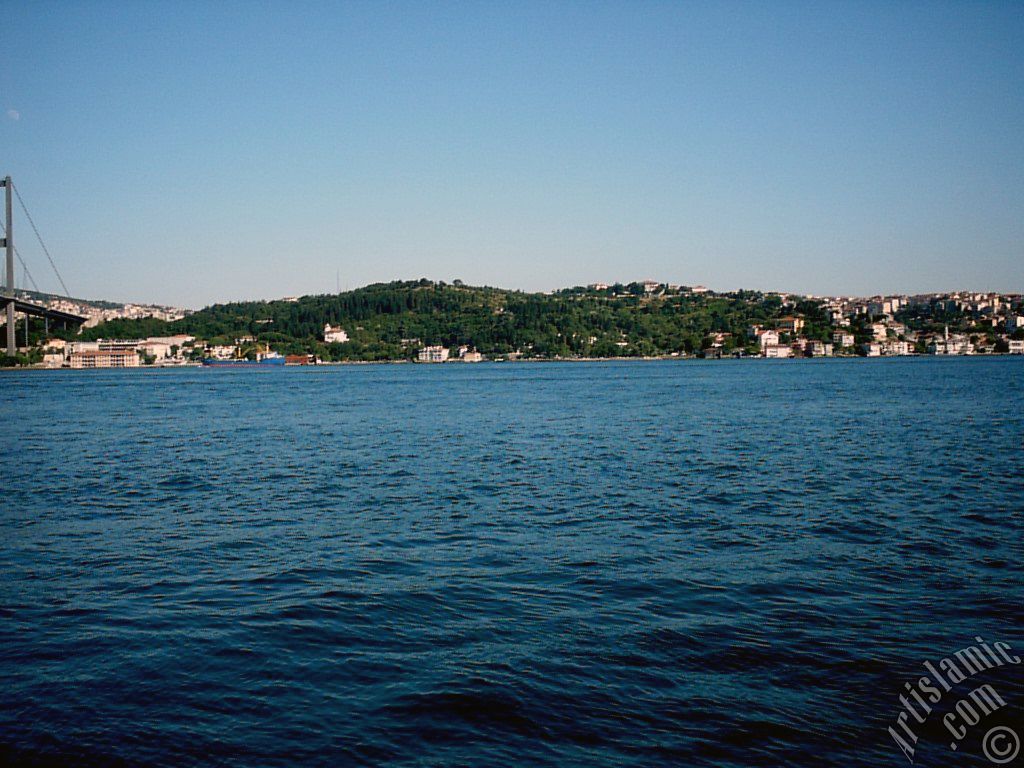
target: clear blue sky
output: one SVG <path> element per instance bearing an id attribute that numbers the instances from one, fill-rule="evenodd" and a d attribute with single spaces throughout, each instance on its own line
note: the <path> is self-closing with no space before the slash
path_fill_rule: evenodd
<path id="1" fill-rule="evenodd" d="M 337 270 L 344 289 L 379 280 L 425 277 L 540 290 L 589 282 L 652 278 L 724 289 L 743 287 L 821 293 L 979 289 L 1024 290 L 1024 3 L 776 2 L 492 2 L 444 3 L 2 2 L 4 50 L 0 74 L 0 173 L 12 174 L 75 295 L 199 306 L 213 301 L 334 291 Z M 15 221 L 22 251 L 44 289 L 57 285 L 25 221 Z"/>

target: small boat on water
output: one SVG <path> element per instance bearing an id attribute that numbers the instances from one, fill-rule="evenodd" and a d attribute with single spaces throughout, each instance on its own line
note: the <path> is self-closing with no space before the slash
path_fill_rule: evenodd
<path id="1" fill-rule="evenodd" d="M 224 359 L 212 358 L 204 358 L 202 361 L 203 366 L 239 368 L 278 366 L 284 366 L 286 362 L 286 358 L 278 353 L 270 351 L 265 353 L 257 353 L 255 360 L 243 358 Z"/>

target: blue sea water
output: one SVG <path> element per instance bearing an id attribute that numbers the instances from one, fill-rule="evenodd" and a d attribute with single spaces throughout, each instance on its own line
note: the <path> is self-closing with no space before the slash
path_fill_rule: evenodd
<path id="1" fill-rule="evenodd" d="M 909 680 L 978 637 L 1024 652 L 1024 359 L 933 359 L 356 366 L 265 371 L 165 370 L 0 373 L 0 410 L 6 438 L 0 457 L 0 761 L 25 765 L 236 766 L 438 765 L 609 766 L 869 766 L 909 764 L 890 734 Z M 988 765 L 978 746 L 988 722 L 1022 722 L 1024 667 L 1006 665 L 976 678 L 993 684 L 1008 705 L 972 730 L 956 751 L 937 714 L 918 728 L 916 765 Z M 965 684 L 943 698 L 946 710 L 972 686 Z"/>

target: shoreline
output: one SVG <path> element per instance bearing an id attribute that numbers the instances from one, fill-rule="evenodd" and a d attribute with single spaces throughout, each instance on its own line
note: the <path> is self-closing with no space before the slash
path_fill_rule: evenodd
<path id="1" fill-rule="evenodd" d="M 409 365 L 433 368 L 455 366 L 473 366 L 481 364 L 531 364 L 558 363 L 562 364 L 624 362 L 646 363 L 657 362 L 706 362 L 753 361 L 776 362 L 876 360 L 955 359 L 967 358 L 982 359 L 1024 358 L 1024 355 L 1007 353 L 990 353 L 969 355 L 931 355 L 925 354 L 881 356 L 873 357 L 851 355 L 783 358 L 779 359 L 756 356 L 706 358 L 691 356 L 613 357 L 547 358 L 531 358 L 488 360 L 471 363 L 456 360 L 434 363 L 405 360 L 348 361 L 332 361 L 313 364 L 277 366 L 271 367 L 292 369 L 303 368 L 327 368 L 331 367 Z M 201 369 L 214 367 L 188 363 L 175 365 L 150 365 L 91 368 L 50 367 L 42 365 L 0 367 L 0 372 L 13 371 L 136 371 Z M 237 367 L 237 370 L 265 370 L 261 368 Z M 217 370 L 236 370 L 228 365 Z"/>

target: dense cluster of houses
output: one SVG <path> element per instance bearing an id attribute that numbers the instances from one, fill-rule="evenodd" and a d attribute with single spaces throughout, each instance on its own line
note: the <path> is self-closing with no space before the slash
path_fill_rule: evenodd
<path id="1" fill-rule="evenodd" d="M 25 293 L 18 295 L 22 300 L 38 304 L 52 310 L 87 318 L 82 327 L 94 327 L 104 322 L 120 319 L 134 319 L 153 318 L 168 321 L 180 320 L 190 314 L 191 310 L 169 306 L 130 303 L 122 304 L 110 302 L 89 302 L 63 297 L 50 296 L 44 299 Z"/>
<path id="2" fill-rule="evenodd" d="M 747 331 L 748 337 L 757 343 L 762 357 L 774 358 L 831 356 L 837 354 L 857 354 L 869 357 L 910 355 L 922 352 L 935 355 L 968 355 L 1001 351 L 1011 354 L 1024 354 L 1024 339 L 1013 338 L 1024 325 L 1024 310 L 1020 297 L 1000 294 L 957 293 L 908 296 L 880 296 L 868 298 L 834 297 L 824 299 L 824 308 L 832 328 L 831 343 L 802 337 L 806 320 L 794 315 L 781 317 L 772 327 L 752 326 Z M 942 331 L 918 332 L 897 319 L 897 313 L 913 314 L 917 309 L 932 317 L 950 315 L 970 318 L 971 332 L 950 332 L 948 325 Z M 854 327 L 860 329 L 860 341 L 854 334 Z"/>

